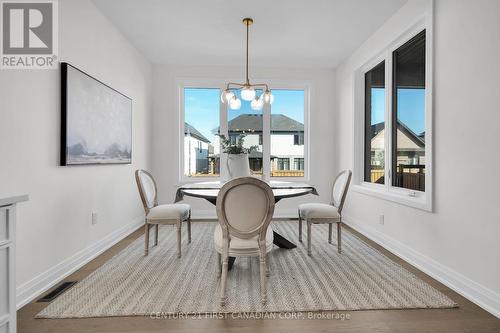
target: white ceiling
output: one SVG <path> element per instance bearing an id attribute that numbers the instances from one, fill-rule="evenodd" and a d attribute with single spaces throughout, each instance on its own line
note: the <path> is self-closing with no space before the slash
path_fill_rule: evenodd
<path id="1" fill-rule="evenodd" d="M 266 66 L 300 68 L 334 68 L 357 48 L 408 0 L 254 0 L 250 1 L 234 0 L 93 0 L 96 5 L 118 28 L 152 63 L 159 64 L 204 65 L 225 65 L 236 66 L 244 64 L 245 28 L 241 22 L 242 18 L 249 16 L 254 19 L 254 23 L 250 28 L 250 66 Z"/>

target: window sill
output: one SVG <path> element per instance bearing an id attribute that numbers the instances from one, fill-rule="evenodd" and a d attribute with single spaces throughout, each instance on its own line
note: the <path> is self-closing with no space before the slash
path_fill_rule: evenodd
<path id="1" fill-rule="evenodd" d="M 394 202 L 399 204 L 426 211 L 432 212 L 432 205 L 429 201 L 425 193 L 417 192 L 417 196 L 409 196 L 410 191 L 402 190 L 389 190 L 384 186 L 380 185 L 368 184 L 360 184 L 358 185 L 354 185 L 351 187 L 352 191 L 385 200 Z"/>
<path id="2" fill-rule="evenodd" d="M 205 177 L 187 178 L 182 178 L 178 180 L 178 185 L 182 185 L 192 183 L 204 182 L 208 182 L 213 181 L 213 182 L 224 181 L 223 177 L 218 176 L 220 177 Z M 271 181 L 282 182 L 303 183 L 308 183 L 309 181 L 309 177 L 268 177 L 268 178 L 264 180 Z M 263 179 L 260 176 L 259 179 Z"/>

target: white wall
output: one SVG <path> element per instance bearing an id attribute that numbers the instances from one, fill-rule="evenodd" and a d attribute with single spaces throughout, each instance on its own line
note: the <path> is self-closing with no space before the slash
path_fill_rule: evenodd
<path id="1" fill-rule="evenodd" d="M 499 150 L 500 96 L 500 67 L 499 63 L 500 45 L 500 2 L 483 0 L 478 1 L 436 0 L 434 15 L 434 160 L 434 212 L 430 213 L 351 191 L 344 210 L 347 221 L 370 236 L 398 251 L 449 285 L 454 285 L 457 289 L 500 317 L 500 267 L 499 263 L 500 243 L 500 211 L 497 206 L 500 179 L 496 174 L 500 160 Z M 405 30 L 424 10 L 427 1 L 411 0 L 388 21 L 347 60 L 336 71 L 336 104 L 337 114 L 335 124 L 337 160 L 336 169 L 353 167 L 353 71 L 368 60 Z M 380 213 L 386 216 L 384 226 L 378 223 Z"/>
<path id="2" fill-rule="evenodd" d="M 178 93 L 175 80 L 189 78 L 193 79 L 222 80 L 222 81 L 235 80 L 239 81 L 243 79 L 243 67 L 195 67 L 159 65 L 153 67 L 153 163 L 152 170 L 157 178 L 159 185 L 159 201 L 164 202 L 173 202 L 176 187 L 179 183 L 178 159 L 179 153 L 179 127 Z M 250 68 L 250 75 L 257 81 L 265 82 L 269 80 L 278 81 L 289 81 L 310 83 L 311 96 L 310 101 L 311 143 L 311 177 L 310 182 L 316 185 L 321 196 L 317 197 L 310 196 L 283 200 L 277 204 L 276 211 L 278 215 L 286 215 L 295 216 L 297 204 L 306 201 L 316 201 L 329 202 L 333 177 L 333 150 L 334 142 L 332 132 L 334 119 L 333 96 L 334 82 L 332 70 L 301 70 L 266 68 Z M 194 197 L 185 200 L 193 206 L 193 216 L 210 216 L 215 217 L 215 208 L 210 204 Z"/>
<path id="3" fill-rule="evenodd" d="M 151 73 L 151 66 L 122 36 L 94 6 L 90 1 L 59 0 L 59 32 L 60 60 L 68 62 L 92 75 L 133 99 L 133 165 L 85 166 L 59 167 L 60 126 L 60 70 L 0 70 L 0 197 L 28 193 L 31 200 L 18 208 L 17 243 L 17 280 L 18 292 L 24 297 L 42 287 L 43 283 L 58 277 L 61 272 L 54 268 L 67 269 L 66 264 L 80 258 L 88 247 L 129 225 L 141 221 L 143 210 L 139 200 L 133 174 L 135 168 L 149 168 L 149 144 Z M 91 226 L 91 211 L 98 211 L 99 223 Z"/>

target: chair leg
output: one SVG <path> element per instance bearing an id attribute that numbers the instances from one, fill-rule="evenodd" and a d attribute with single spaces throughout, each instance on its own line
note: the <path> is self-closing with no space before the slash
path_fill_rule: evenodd
<path id="1" fill-rule="evenodd" d="M 222 257 L 220 253 L 217 253 L 217 278 L 219 278 L 221 277 L 222 267 Z"/>
<path id="2" fill-rule="evenodd" d="M 188 231 L 187 229 L 188 237 L 188 243 L 191 243 L 191 213 L 190 211 L 187 221 L 187 225 Z"/>
<path id="3" fill-rule="evenodd" d="M 300 210 L 299 209 L 298 216 L 298 220 L 299 224 L 298 222 L 299 228 L 299 242 L 302 242 L 302 219 L 300 214 Z"/>
<path id="4" fill-rule="evenodd" d="M 266 277 L 269 277 L 270 275 L 270 266 L 269 255 L 266 255 Z"/>
<path id="5" fill-rule="evenodd" d="M 338 252 L 340 255 L 341 251 L 341 222 L 337 222 L 337 242 Z"/>
<path id="6" fill-rule="evenodd" d="M 266 261 L 265 247 L 263 252 L 262 248 L 261 250 L 260 259 L 260 282 L 261 300 L 262 304 L 266 304 L 267 300 L 266 281 L 267 281 L 266 272 L 267 268 Z"/>
<path id="7" fill-rule="evenodd" d="M 220 305 L 223 306 L 225 305 L 227 300 L 226 297 L 226 286 L 228 267 L 228 256 L 223 254 L 222 259 L 222 268 L 221 272 L 220 291 Z"/>
<path id="8" fill-rule="evenodd" d="M 328 239 L 328 243 L 330 243 L 331 245 L 332 241 L 332 223 L 329 223 L 329 230 Z"/>
<path id="9" fill-rule="evenodd" d="M 177 242 L 178 258 L 182 257 L 181 256 L 181 227 L 182 223 L 180 221 L 177 225 Z"/>
<path id="10" fill-rule="evenodd" d="M 159 228 L 159 226 L 157 223 L 155 226 L 155 244 L 154 244 L 155 246 L 158 245 Z"/>
<path id="11" fill-rule="evenodd" d="M 145 256 L 147 256 L 149 251 L 149 228 L 150 226 L 147 222 L 145 225 Z"/>
<path id="12" fill-rule="evenodd" d="M 307 251 L 309 256 L 313 255 L 312 254 L 311 247 L 311 236 L 312 231 L 311 228 L 312 223 L 308 220 L 306 220 L 307 224 Z"/>

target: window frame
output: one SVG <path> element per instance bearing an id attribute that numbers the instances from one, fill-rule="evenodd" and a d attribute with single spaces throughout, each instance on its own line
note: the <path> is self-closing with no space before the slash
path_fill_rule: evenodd
<path id="1" fill-rule="evenodd" d="M 311 82 L 307 80 L 296 81 L 294 80 L 275 80 L 267 78 L 255 78 L 254 82 L 267 82 L 272 90 L 304 90 L 304 177 L 271 177 L 270 163 L 271 135 L 270 131 L 271 115 L 271 109 L 267 104 L 262 108 L 263 120 L 263 131 L 262 135 L 263 145 L 263 170 L 262 179 L 266 180 L 296 182 L 308 182 L 310 179 L 310 137 L 309 133 L 310 115 L 310 106 Z M 225 167 L 227 158 L 225 154 L 221 154 L 219 176 L 203 177 L 191 177 L 184 175 L 184 142 L 183 138 L 185 117 L 184 102 L 184 89 L 188 88 L 211 89 L 219 89 L 221 93 L 225 88 L 227 81 L 238 82 L 238 78 L 219 79 L 199 78 L 187 78 L 179 77 L 175 79 L 175 85 L 177 92 L 177 98 L 175 98 L 175 109 L 178 110 L 178 130 L 176 140 L 177 154 L 179 162 L 177 167 L 178 169 L 178 183 L 181 184 L 205 181 L 220 181 L 228 178 L 228 173 Z M 219 120 L 220 132 L 228 136 L 228 131 L 227 121 L 228 117 L 228 106 L 222 103 L 219 98 Z M 269 160 L 269 163 L 265 163 L 264 160 Z"/>
<path id="2" fill-rule="evenodd" d="M 377 54 L 357 69 L 354 74 L 354 128 L 353 132 L 354 152 L 353 191 L 361 193 L 427 211 L 433 211 L 433 152 L 432 148 L 433 144 L 432 137 L 433 128 L 432 124 L 433 88 L 433 43 L 432 14 L 427 13 L 396 38 L 388 45 L 380 50 Z M 417 35 L 426 29 L 425 78 L 425 139 L 426 145 L 425 149 L 426 163 L 425 192 L 393 186 L 392 174 L 393 158 L 393 52 Z M 364 163 L 365 145 L 365 74 L 383 61 L 385 62 L 385 113 L 384 117 L 385 127 L 384 140 L 385 155 L 384 184 L 378 184 L 364 181 L 364 175 L 365 167 Z"/>
<path id="3" fill-rule="evenodd" d="M 386 114 L 387 108 L 386 104 L 387 100 L 387 91 L 385 86 L 386 82 L 385 76 L 387 73 L 386 67 L 385 58 L 380 61 L 370 68 L 365 70 L 363 74 L 363 104 L 364 104 L 363 108 L 364 112 L 363 121 L 364 126 L 363 131 L 363 153 L 364 151 L 363 160 L 363 174 L 362 181 L 371 184 L 379 184 L 366 180 L 366 173 L 367 153 L 366 144 L 368 141 L 366 137 L 366 131 L 368 127 L 366 125 L 367 119 L 367 115 L 366 86 L 366 74 L 377 67 L 383 64 L 384 68 L 384 184 L 379 185 L 385 185 L 386 181 L 385 166 L 387 161 L 386 154 L 386 141 L 387 139 L 385 133 L 387 132 L 386 119 Z M 370 173 L 371 171 L 371 148 L 370 150 Z M 372 114 L 372 110 L 370 110 L 370 115 Z M 370 108 L 372 108 L 370 100 Z M 370 97 L 371 99 L 371 92 Z M 371 119 L 370 124 L 371 126 Z"/>

